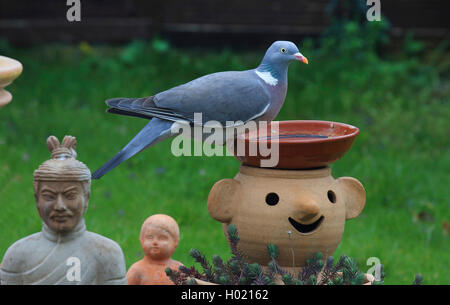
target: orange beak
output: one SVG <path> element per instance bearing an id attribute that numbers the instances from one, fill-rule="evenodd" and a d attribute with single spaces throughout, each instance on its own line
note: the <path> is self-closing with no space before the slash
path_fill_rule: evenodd
<path id="1" fill-rule="evenodd" d="M 299 53 L 295 53 L 294 55 L 296 59 L 306 64 L 308 64 L 308 59 L 302 55 L 302 54 L 298 52 Z"/>

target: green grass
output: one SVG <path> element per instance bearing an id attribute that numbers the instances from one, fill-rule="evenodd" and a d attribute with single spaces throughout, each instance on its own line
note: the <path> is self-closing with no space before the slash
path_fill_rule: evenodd
<path id="1" fill-rule="evenodd" d="M 444 222 L 450 222 L 450 142 L 449 81 L 445 72 L 449 62 L 444 53 L 431 53 L 392 59 L 379 57 L 373 52 L 362 52 L 358 47 L 338 46 L 331 40 L 327 45 L 315 49 L 309 41 L 299 48 L 309 59 L 310 65 L 291 64 L 289 75 L 289 90 L 278 120 L 315 119 L 345 122 L 359 127 L 361 132 L 351 150 L 340 160 L 332 165 L 333 176 L 354 176 L 364 184 L 367 194 L 366 206 L 359 218 L 347 222 L 343 239 L 335 255 L 346 254 L 356 258 L 363 270 L 367 270 L 366 259 L 377 256 L 385 266 L 386 284 L 411 284 L 415 273 L 423 274 L 425 284 L 449 284 L 450 248 L 449 237 L 443 229 Z M 13 102 L 0 111 L 0 258 L 13 242 L 40 229 L 41 223 L 35 208 L 32 183 L 33 171 L 50 156 L 44 141 L 51 133 L 60 138 L 67 134 L 77 136 L 79 158 L 94 171 L 124 146 L 145 124 L 144 120 L 106 114 L 104 99 L 118 96 L 137 97 L 147 96 L 208 73 L 225 70 L 241 70 L 256 67 L 265 50 L 237 53 L 226 50 L 186 50 L 166 49 L 165 45 L 136 42 L 122 48 L 79 46 L 44 46 L 26 50 L 7 48 L 2 53 L 20 60 L 24 66 L 23 74 L 8 88 L 14 95 Z M 173 216 L 180 226 L 181 241 L 173 257 L 190 266 L 194 260 L 188 255 L 190 248 L 198 248 L 210 258 L 215 253 L 227 258 L 230 253 L 220 225 L 209 216 L 206 205 L 207 196 L 213 184 L 220 179 L 233 177 L 238 171 L 239 162 L 232 157 L 174 157 L 170 152 L 170 140 L 138 155 L 93 183 L 89 209 L 85 217 L 88 229 L 117 241 L 123 249 L 128 267 L 143 256 L 137 237 L 142 223 L 151 214 L 163 213 Z M 432 219 L 427 221 L 416 215 L 429 215 Z"/>

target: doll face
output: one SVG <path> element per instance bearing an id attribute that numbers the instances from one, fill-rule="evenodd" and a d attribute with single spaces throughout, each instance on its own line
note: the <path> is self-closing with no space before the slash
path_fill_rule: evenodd
<path id="1" fill-rule="evenodd" d="M 141 243 L 144 253 L 152 259 L 157 260 L 167 259 L 171 257 L 176 248 L 177 244 L 170 233 L 164 229 L 158 226 L 150 224 L 146 226 L 144 231 L 141 237 Z"/>
<path id="2" fill-rule="evenodd" d="M 40 181 L 39 190 L 37 197 L 37 208 L 41 217 L 48 227 L 57 232 L 68 232 L 74 229 L 81 219 L 85 211 L 88 201 L 88 196 L 86 196 L 81 182 L 67 182 L 45 181 Z"/>

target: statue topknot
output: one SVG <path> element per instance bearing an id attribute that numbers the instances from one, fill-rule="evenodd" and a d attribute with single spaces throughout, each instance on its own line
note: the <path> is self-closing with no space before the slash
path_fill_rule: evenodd
<path id="1" fill-rule="evenodd" d="M 58 138 L 52 135 L 48 137 L 46 142 L 48 148 L 51 153 L 51 159 L 44 162 L 34 173 L 34 180 L 61 181 L 90 181 L 91 177 L 90 171 L 85 164 L 77 160 L 76 146 L 77 142 L 75 137 L 68 135 L 64 137 L 62 143 L 59 142 Z"/>

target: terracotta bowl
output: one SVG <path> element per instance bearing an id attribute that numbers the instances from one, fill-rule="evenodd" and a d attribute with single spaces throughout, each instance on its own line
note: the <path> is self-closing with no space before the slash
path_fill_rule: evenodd
<path id="1" fill-rule="evenodd" d="M 322 167 L 326 166 L 340 159 L 350 148 L 359 132 L 358 128 L 354 126 L 342 123 L 328 121 L 306 120 L 296 120 L 292 121 L 281 121 L 268 124 L 267 131 L 262 137 L 259 130 L 254 130 L 238 136 L 235 141 L 234 152 L 235 157 L 245 165 L 257 167 L 261 167 L 261 160 L 269 160 L 271 156 L 265 157 L 260 152 L 259 145 L 264 144 L 270 149 L 275 142 L 279 145 L 279 163 L 273 168 L 288 169 L 306 169 Z M 279 123 L 279 136 L 277 140 L 276 133 L 271 132 L 271 124 Z M 243 152 L 237 153 L 239 144 L 246 149 Z M 257 148 L 255 153 L 249 149 L 250 145 Z"/>
<path id="2" fill-rule="evenodd" d="M 21 74 L 22 70 L 22 64 L 18 61 L 4 56 L 0 56 L 0 108 L 9 103 L 12 99 L 12 95 L 7 91 L 2 88 L 6 87 L 15 79 Z"/>

